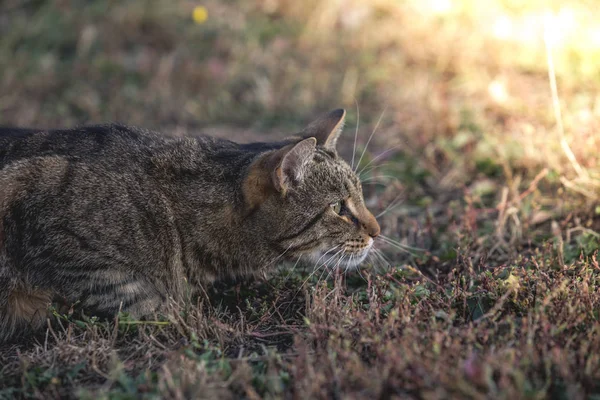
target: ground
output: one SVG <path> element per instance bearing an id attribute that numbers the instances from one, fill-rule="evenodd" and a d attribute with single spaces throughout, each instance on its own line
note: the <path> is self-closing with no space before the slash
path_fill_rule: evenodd
<path id="1" fill-rule="evenodd" d="M 275 139 L 293 132 L 317 115 L 341 106 L 349 111 L 341 152 L 361 172 L 367 203 L 378 217 L 385 237 L 377 240 L 378 251 L 360 270 L 344 273 L 283 265 L 261 280 L 221 283 L 154 321 L 134 321 L 124 314 L 110 322 L 57 312 L 52 327 L 40 339 L 0 348 L 0 398 L 391 398 L 600 398 L 600 266 L 596 258 L 600 244 L 599 82 L 600 70 L 600 12 L 585 0 L 555 2 L 406 0 L 290 1 L 283 0 L 190 2 L 57 0 L 53 2 L 5 0 L 0 7 L 0 125 L 54 127 L 116 120 L 174 134 L 207 133 L 242 141 Z"/>

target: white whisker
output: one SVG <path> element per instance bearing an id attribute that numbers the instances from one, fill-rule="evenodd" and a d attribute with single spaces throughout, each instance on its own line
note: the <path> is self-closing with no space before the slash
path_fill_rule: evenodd
<path id="1" fill-rule="evenodd" d="M 380 235 L 379 238 L 381 238 L 391 242 L 405 248 L 417 251 L 425 251 L 425 249 L 419 248 L 404 244 L 393 239 L 388 236 L 384 235 Z"/>
<path id="2" fill-rule="evenodd" d="M 386 271 L 389 269 L 387 268 L 391 268 L 392 264 L 385 256 L 382 251 L 378 249 L 374 249 L 375 251 L 375 253 L 379 259 L 380 263 L 382 263 L 383 270 Z"/>
<path id="3" fill-rule="evenodd" d="M 422 252 L 426 250 L 418 248 L 417 248 L 400 243 L 382 235 L 378 236 L 382 241 L 388 245 L 408 254 L 415 255 L 414 252 Z"/>
<path id="4" fill-rule="evenodd" d="M 371 140 L 376 132 L 379 125 L 386 110 L 387 110 L 387 105 L 386 107 L 380 116 L 377 123 L 372 132 L 363 150 L 356 166 L 356 170 L 355 168 L 354 171 L 355 173 L 356 171 L 360 165 L 360 163 L 369 145 Z"/>
<path id="5" fill-rule="evenodd" d="M 325 267 L 325 263 L 321 267 L 315 268 L 303 282 L 295 293 L 290 302 L 290 305 L 284 310 L 284 314 L 285 313 L 296 298 L 298 294 L 303 289 L 305 285 L 317 271 L 323 267 Z M 315 263 L 315 267 L 324 256 L 340 246 L 341 245 L 337 245 L 332 248 L 325 253 L 318 259 L 316 265 Z M 327 261 L 334 257 L 338 254 L 344 250 L 342 249 L 337 252 L 329 259 Z"/>
<path id="6" fill-rule="evenodd" d="M 302 284 L 299 290 L 301 290 L 308 281 L 319 269 L 328 267 L 327 266 L 327 263 L 334 258 L 344 250 L 342 249 L 341 249 L 338 251 L 326 261 L 319 267 L 315 268 L 314 270 L 307 278 Z M 339 247 L 339 244 L 338 246 L 335 247 Z"/>
<path id="7" fill-rule="evenodd" d="M 337 261 L 334 267 L 332 269 L 330 265 L 329 266 L 330 261 L 332 263 L 336 261 L 333 260 L 333 257 L 330 258 L 326 264 L 325 262 L 325 267 L 322 274 L 320 276 L 318 280 L 318 282 L 320 282 L 322 278 L 323 273 L 326 271 L 337 268 L 337 267 L 345 255 L 346 254 L 342 254 L 342 255 Z M 339 254 L 339 252 L 335 254 Z"/>
<path id="8" fill-rule="evenodd" d="M 403 202 L 403 198 L 402 200 L 401 198 L 404 194 L 403 190 L 401 193 L 396 196 L 384 210 L 374 217 L 377 219 L 384 215 Z"/>
<path id="9" fill-rule="evenodd" d="M 313 269 L 316 268 L 320 261 L 322 259 L 329 253 L 340 247 L 340 245 L 336 245 L 329 250 L 324 253 L 316 262 L 314 267 L 313 268 Z"/>
<path id="10" fill-rule="evenodd" d="M 281 254 L 277 256 L 272 260 L 265 265 L 264 266 L 263 268 L 266 269 L 276 263 L 292 246 L 292 244 L 290 244 Z"/>
<path id="11" fill-rule="evenodd" d="M 398 180 L 398 178 L 394 176 L 390 175 L 380 175 L 376 176 L 370 177 L 369 178 L 362 180 L 364 179 L 361 179 L 361 183 L 365 183 L 371 181 L 376 181 L 382 178 L 394 180 Z"/>
<path id="12" fill-rule="evenodd" d="M 333 268 L 327 268 L 328 272 L 327 277 L 326 275 L 325 281 L 327 281 L 330 277 L 332 273 L 336 272 L 339 267 L 339 266 L 346 255 L 347 254 L 343 254 L 337 262 Z M 320 280 L 319 281 L 320 283 Z"/>
<path id="13" fill-rule="evenodd" d="M 373 165 L 364 170 L 360 173 L 359 177 L 372 171 L 378 168 L 382 168 L 385 166 L 391 165 L 393 163 L 389 162 L 383 162 L 383 163 L 375 165 Z"/>
<path id="14" fill-rule="evenodd" d="M 374 162 L 378 160 L 389 153 L 390 152 L 400 147 L 402 145 L 400 144 L 397 145 L 392 147 L 393 148 L 388 149 L 368 162 L 361 170 L 357 172 L 358 177 L 359 176 L 364 172 L 366 168 Z"/>
<path id="15" fill-rule="evenodd" d="M 302 259 L 302 254 L 301 256 L 299 256 L 296 262 L 287 275 L 284 280 L 283 283 L 284 284 L 286 283 L 292 274 L 295 270 L 300 261 L 301 257 Z"/>
<path id="16" fill-rule="evenodd" d="M 373 248 L 369 254 L 373 267 L 377 268 L 377 265 L 375 265 L 382 262 L 378 253 L 378 249 Z"/>
<path id="17" fill-rule="evenodd" d="M 359 124 L 360 117 L 358 101 L 355 99 L 357 114 L 357 119 L 355 133 L 353 150 L 352 155 L 352 157 L 351 167 L 354 171 L 354 164 L 356 149 L 357 139 Z"/>
<path id="18" fill-rule="evenodd" d="M 356 270 L 360 277 L 367 283 L 369 282 L 364 278 L 364 277 L 361 272 L 360 268 L 357 266 Z M 370 251 L 367 256 L 367 257 L 371 257 L 372 255 Z M 350 260 L 351 263 L 352 261 L 353 255 L 351 255 Z"/>
<path id="19" fill-rule="evenodd" d="M 345 250 L 341 249 L 338 251 L 327 260 L 324 263 L 323 261 L 323 265 L 328 266 L 329 262 L 342 252 Z M 337 247 L 339 247 L 338 245 Z"/>
<path id="20" fill-rule="evenodd" d="M 369 185 L 378 185 L 388 187 L 389 185 L 390 184 L 386 182 L 382 182 L 376 181 L 372 182 L 366 181 L 368 182 L 361 182 L 364 183 L 369 183 Z"/>

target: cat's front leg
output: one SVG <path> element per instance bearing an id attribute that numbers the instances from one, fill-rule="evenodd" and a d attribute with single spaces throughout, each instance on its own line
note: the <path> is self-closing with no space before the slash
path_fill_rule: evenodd
<path id="1" fill-rule="evenodd" d="M 115 316 L 120 312 L 128 313 L 132 318 L 136 319 L 149 316 L 165 308 L 166 300 L 166 295 L 159 290 L 157 286 L 144 277 L 135 277 L 133 276 L 117 281 L 113 279 L 101 280 L 96 281 L 80 294 L 80 307 L 84 313 L 91 316 L 95 315 L 100 317 L 111 318 Z M 106 276 L 111 274 L 107 271 Z"/>

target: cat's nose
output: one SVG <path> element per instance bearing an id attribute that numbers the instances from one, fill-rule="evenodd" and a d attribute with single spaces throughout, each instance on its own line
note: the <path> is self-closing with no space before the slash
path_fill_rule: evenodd
<path id="1" fill-rule="evenodd" d="M 367 218 L 363 224 L 363 228 L 367 233 L 370 237 L 375 238 L 380 235 L 380 227 L 378 223 L 373 215 L 369 213 L 368 217 Z"/>
<path id="2" fill-rule="evenodd" d="M 367 231 L 369 236 L 373 238 L 375 238 L 380 235 L 380 228 L 379 224 L 375 221 L 375 223 L 369 227 L 369 228 Z"/>

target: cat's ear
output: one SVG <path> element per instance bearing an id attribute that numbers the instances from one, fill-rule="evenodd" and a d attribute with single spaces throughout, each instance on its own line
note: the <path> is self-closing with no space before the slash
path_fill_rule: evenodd
<path id="1" fill-rule="evenodd" d="M 283 194 L 291 187 L 297 186 L 303 180 L 310 163 L 313 158 L 316 148 L 317 141 L 313 136 L 271 152 L 260 158 L 250 166 L 243 183 L 243 193 L 248 210 L 252 210 L 261 205 L 273 192 Z"/>
<path id="2" fill-rule="evenodd" d="M 276 156 L 278 160 L 277 166 L 272 172 L 272 178 L 275 189 L 284 194 L 289 187 L 298 185 L 303 179 L 316 148 L 317 141 L 314 137 L 310 137 L 299 142 L 292 146 L 285 147 L 277 152 Z"/>
<path id="3" fill-rule="evenodd" d="M 309 124 L 301 133 L 303 137 L 314 137 L 317 141 L 317 145 L 322 146 L 326 149 L 331 151 L 335 151 L 337 141 L 343 129 L 346 113 L 344 109 L 339 109 L 332 111 Z"/>

